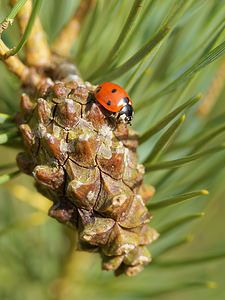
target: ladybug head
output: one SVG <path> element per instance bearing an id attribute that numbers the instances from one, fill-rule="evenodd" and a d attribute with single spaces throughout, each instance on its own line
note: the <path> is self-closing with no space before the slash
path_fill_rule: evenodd
<path id="1" fill-rule="evenodd" d="M 121 121 L 125 123 L 130 123 L 133 117 L 133 107 L 131 105 L 127 104 L 118 112 L 117 120 Z"/>

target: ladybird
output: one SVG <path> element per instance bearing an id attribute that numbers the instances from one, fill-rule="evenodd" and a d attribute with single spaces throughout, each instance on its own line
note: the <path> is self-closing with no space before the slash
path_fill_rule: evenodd
<path id="1" fill-rule="evenodd" d="M 118 85 L 113 83 L 108 82 L 104 82 L 106 83 L 103 83 L 97 87 L 94 93 L 95 99 L 107 110 L 113 113 L 118 121 L 126 123 L 130 123 L 133 117 L 133 104 L 130 98 L 124 89 L 122 88 Z"/>

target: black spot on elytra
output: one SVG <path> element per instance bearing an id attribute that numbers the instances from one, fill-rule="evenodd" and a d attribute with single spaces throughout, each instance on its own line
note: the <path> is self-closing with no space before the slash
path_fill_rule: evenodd
<path id="1" fill-rule="evenodd" d="M 124 97 L 123 99 L 126 104 L 129 104 L 129 98 L 128 97 Z"/>
<path id="2" fill-rule="evenodd" d="M 102 88 L 103 87 L 99 87 L 96 91 L 97 94 Z"/>
<path id="3" fill-rule="evenodd" d="M 107 102 L 107 105 L 111 105 L 111 101 L 109 99 Z"/>
<path id="4" fill-rule="evenodd" d="M 113 88 L 112 93 L 114 93 L 118 90 L 116 89 L 114 89 Z"/>

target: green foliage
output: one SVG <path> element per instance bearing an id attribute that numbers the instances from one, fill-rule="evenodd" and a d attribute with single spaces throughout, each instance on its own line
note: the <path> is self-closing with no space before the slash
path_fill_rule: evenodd
<path id="1" fill-rule="evenodd" d="M 26 42 L 31 32 L 32 28 L 34 24 L 35 19 L 40 9 L 42 2 L 42 0 L 36 0 L 30 17 L 26 28 L 24 33 L 20 41 L 17 46 L 8 51 L 8 53 L 4 56 L 7 57 L 12 56 L 18 53 L 24 45 Z M 24 3 L 21 3 L 23 4 L 19 6 L 19 10 L 21 8 Z M 17 3 L 16 2 L 15 6 L 18 7 Z M 16 9 L 14 8 L 11 10 L 13 11 Z M 12 15 L 12 12 L 11 13 Z"/>
<path id="2" fill-rule="evenodd" d="M 195 104 L 195 103 L 201 99 L 202 95 L 199 95 L 199 96 L 192 98 L 183 104 L 181 105 L 170 113 L 165 116 L 161 119 L 155 124 L 149 128 L 146 132 L 139 137 L 139 144 L 140 144 L 146 141 L 155 134 L 161 130 L 166 126 L 168 125 L 170 121 L 174 119 L 180 112 L 186 108 L 190 107 Z"/>
<path id="3" fill-rule="evenodd" d="M 21 200 L 27 197 L 31 199 L 36 195 L 31 188 L 31 180 L 24 176 L 7 181 L 19 173 L 10 169 L 15 168 L 16 136 L 10 125 L 14 124 L 11 115 L 18 110 L 20 90 L 18 82 L 1 63 L 0 98 L 0 115 L 1 143 L 10 142 L 10 148 L 1 145 L 0 183 L 8 182 L 0 188 L 1 203 L 0 240 L 0 295 L 1 299 L 36 299 L 61 299 L 70 300 L 86 298 L 93 299 L 168 299 L 224 299 L 224 278 L 225 274 L 224 247 L 224 191 L 225 162 L 224 144 L 225 132 L 224 87 L 220 92 L 215 104 L 207 116 L 200 116 L 197 111 L 201 96 L 194 96 L 203 93 L 203 101 L 224 59 L 225 47 L 224 17 L 225 11 L 225 0 L 207 1 L 201 0 L 193 1 L 167 0 L 159 1 L 154 0 L 136 1 L 117 1 L 99 0 L 88 14 L 82 27 L 80 36 L 73 49 L 73 57 L 84 78 L 91 79 L 96 83 L 111 80 L 127 88 L 135 106 L 135 117 L 132 125 L 140 134 L 140 144 L 139 155 L 141 162 L 145 161 L 147 173 L 144 180 L 157 188 L 152 202 L 148 204 L 153 213 L 152 226 L 158 230 L 161 236 L 151 247 L 153 261 L 146 270 L 135 278 L 114 278 L 112 274 L 100 272 L 100 262 L 97 256 L 73 251 L 74 234 L 52 220 L 44 218 L 29 201 Z M 45 0 L 41 12 L 41 19 L 51 41 L 72 14 L 72 8 L 79 2 L 72 0 Z M 18 33 L 15 23 L 3 36 L 7 44 L 16 44 Z M 10 9 L 4 0 L 0 2 L 0 16 L 2 20 L 9 15 Z M 26 193 L 19 190 L 20 185 L 30 186 Z M 206 213 L 205 218 L 199 218 L 199 210 Z M 217 289 L 208 289 L 216 286 L 213 281 L 217 281 Z M 210 191 L 209 196 L 205 197 L 206 189 Z M 179 115 L 185 112 L 185 120 Z M 194 239 L 190 240 L 190 232 Z"/>

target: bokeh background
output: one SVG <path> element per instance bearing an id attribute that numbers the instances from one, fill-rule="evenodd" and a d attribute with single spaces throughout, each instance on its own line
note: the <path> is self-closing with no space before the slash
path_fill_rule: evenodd
<path id="1" fill-rule="evenodd" d="M 140 274 L 135 278 L 120 277 L 116 279 L 112 273 L 102 273 L 99 255 L 74 251 L 76 234 L 46 215 L 51 202 L 37 193 L 33 186 L 33 179 L 25 175 L 20 175 L 0 187 L 0 299 L 12 300 L 41 299 L 63 299 L 67 300 L 84 299 L 159 299 L 208 299 L 225 300 L 225 259 L 206 259 L 202 262 L 197 261 L 178 265 L 172 262 L 169 267 L 152 263 Z M 154 55 L 145 57 L 143 72 L 136 78 L 132 77 L 140 64 L 112 80 L 127 88 L 135 106 L 145 103 L 135 113 L 133 128 L 141 133 L 177 106 L 200 92 L 203 93 L 203 102 L 214 82 L 214 105 L 206 115 L 201 115 L 198 111 L 199 103 L 186 112 L 186 120 L 163 156 L 162 160 L 179 158 L 187 154 L 193 145 L 193 136 L 197 140 L 212 130 L 225 124 L 225 72 L 220 71 L 225 62 L 224 55 L 208 66 L 178 83 L 171 92 L 169 88 L 162 96 L 159 92 L 203 56 L 224 41 L 225 0 L 192 1 L 160 0 L 156 1 L 147 0 L 143 3 L 133 31 L 127 38 L 112 65 L 112 69 L 123 63 L 151 38 L 164 22 L 171 26 L 172 31 Z M 176 170 L 169 178 L 165 177 L 168 171 L 151 172 L 146 175 L 145 181 L 157 187 L 154 202 L 176 194 L 204 189 L 209 190 L 209 195 L 199 197 L 178 205 L 155 211 L 152 226 L 160 231 L 160 227 L 170 221 L 189 214 L 204 212 L 205 215 L 185 225 L 171 230 L 150 247 L 154 259 L 162 252 L 162 259 L 171 262 L 188 258 L 203 258 L 218 253 L 225 253 L 225 153 L 221 151 Z M 96 7 L 89 12 L 82 27 L 79 38 L 74 44 L 72 56 L 85 79 L 89 77 L 107 55 L 121 31 L 133 1 L 127 0 L 120 1 L 98 0 Z M 52 43 L 60 30 L 73 13 L 79 1 L 73 0 L 49 0 L 43 2 L 40 15 L 43 26 L 47 34 L 49 43 Z M 0 61 L 0 112 L 13 114 L 19 109 L 20 83 L 14 75 L 10 74 L 5 66 Z M 0 168 L 1 174 L 17 169 L 15 161 L 18 145 L 13 143 L 8 147 L 0 145 Z M 19 32 L 16 22 L 3 35 L 4 42 L 11 47 L 19 42 Z M 140 147 L 139 152 L 140 162 L 146 157 L 161 133 L 159 133 Z M 201 150 L 223 143 L 225 135 L 222 129 L 220 134 L 211 139 Z M 0 20 L 4 18 L 10 10 L 6 0 L 0 0 Z M 156 99 L 152 105 L 145 104 Z M 97 80 L 104 81 L 104 75 Z M 22 50 L 19 56 L 25 56 Z M 1 134 L 6 128 L 1 128 Z"/>

